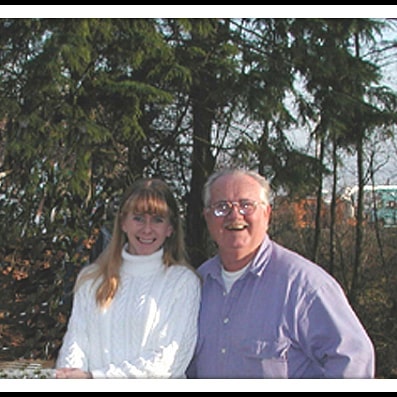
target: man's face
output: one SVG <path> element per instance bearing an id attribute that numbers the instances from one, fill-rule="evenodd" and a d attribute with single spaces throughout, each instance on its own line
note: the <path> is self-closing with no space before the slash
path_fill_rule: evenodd
<path id="1" fill-rule="evenodd" d="M 252 177 L 242 174 L 236 175 L 228 175 L 221 177 L 214 182 L 211 188 L 211 200 L 210 205 L 225 202 L 229 202 L 233 203 L 229 213 L 224 216 L 216 216 L 213 209 L 205 210 L 204 214 L 210 235 L 217 244 L 221 255 L 235 256 L 237 261 L 255 252 L 263 240 L 267 232 L 270 218 L 271 208 L 269 204 L 263 204 L 264 199 L 261 186 Z M 245 203 L 249 204 L 245 207 L 251 207 L 251 202 L 255 203 L 252 213 L 247 214 L 243 214 Z M 227 208 L 227 203 L 224 203 L 224 208 Z"/>

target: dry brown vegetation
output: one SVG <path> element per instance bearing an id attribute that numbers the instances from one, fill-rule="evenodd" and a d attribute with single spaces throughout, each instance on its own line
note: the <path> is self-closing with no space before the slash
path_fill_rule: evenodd
<path id="1" fill-rule="evenodd" d="M 24 360 L 53 362 L 59 347 L 70 311 L 72 286 L 79 269 L 88 262 L 94 236 L 90 239 L 74 242 L 74 254 L 70 255 L 55 244 L 47 244 L 41 255 L 33 260 L 29 259 L 32 244 L 44 244 L 37 241 L 25 241 L 8 252 L 4 249 L 0 254 L 0 262 L 1 266 L 0 283 L 2 298 L 0 306 L 0 361 Z M 381 229 L 378 236 L 375 229 L 368 226 L 365 230 L 363 256 L 363 262 L 353 306 L 373 341 L 376 349 L 377 361 L 376 378 L 397 378 L 397 249 L 396 245 L 397 229 Z M 351 292 L 352 265 L 354 257 L 355 227 L 346 225 L 338 228 L 335 251 L 335 260 L 332 273 L 340 282 L 349 296 Z M 273 239 L 309 257 L 315 230 L 309 228 L 291 227 L 291 223 L 273 222 L 271 231 Z M 317 261 L 322 266 L 329 271 L 329 230 L 325 229 L 321 231 L 321 243 Z"/>

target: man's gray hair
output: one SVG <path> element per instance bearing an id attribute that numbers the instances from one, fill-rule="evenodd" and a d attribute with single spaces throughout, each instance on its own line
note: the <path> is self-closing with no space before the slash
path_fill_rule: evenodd
<path id="1" fill-rule="evenodd" d="M 221 177 L 228 175 L 236 175 L 240 174 L 249 176 L 258 182 L 262 190 L 263 197 L 262 198 L 265 204 L 270 204 L 271 187 L 269 181 L 265 177 L 261 175 L 257 172 L 252 170 L 240 168 L 225 168 L 217 171 L 210 175 L 205 184 L 203 188 L 203 204 L 205 209 L 210 205 L 211 199 L 211 187 L 215 181 Z"/>

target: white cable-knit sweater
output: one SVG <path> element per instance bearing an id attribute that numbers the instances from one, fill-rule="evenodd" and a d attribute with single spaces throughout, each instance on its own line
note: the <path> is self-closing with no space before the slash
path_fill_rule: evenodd
<path id="1" fill-rule="evenodd" d="M 139 256 L 130 254 L 124 249 L 122 255 L 121 282 L 112 304 L 105 310 L 99 308 L 95 301 L 96 285 L 91 281 L 87 281 L 79 288 L 74 297 L 73 307 L 67 328 L 57 360 L 56 367 L 76 367 L 91 372 L 94 378 L 184 378 L 186 369 L 193 354 L 197 338 L 197 326 L 200 301 L 200 282 L 198 277 L 186 267 L 177 265 L 166 267 L 162 264 L 163 249 L 151 255 Z"/>

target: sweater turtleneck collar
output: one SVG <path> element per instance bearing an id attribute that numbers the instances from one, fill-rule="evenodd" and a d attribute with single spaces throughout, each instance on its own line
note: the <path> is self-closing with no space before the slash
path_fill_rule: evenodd
<path id="1" fill-rule="evenodd" d="M 122 253 L 123 265 L 122 263 L 121 271 L 130 275 L 135 276 L 144 276 L 158 272 L 163 266 L 163 248 L 149 255 L 136 255 L 130 254 L 127 250 L 127 243 L 123 248 Z"/>

